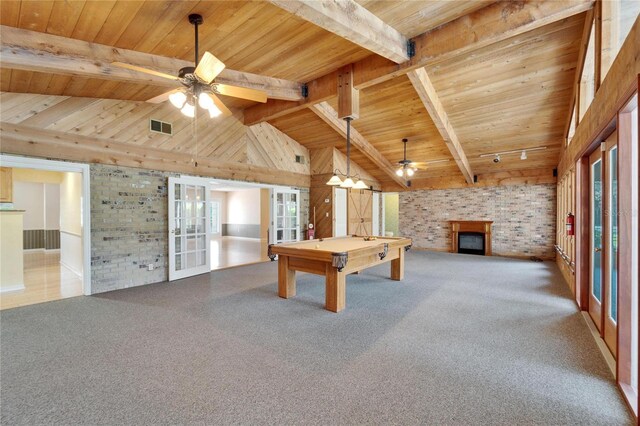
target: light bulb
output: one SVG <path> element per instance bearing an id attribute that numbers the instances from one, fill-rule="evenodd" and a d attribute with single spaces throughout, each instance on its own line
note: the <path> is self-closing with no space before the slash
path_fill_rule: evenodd
<path id="1" fill-rule="evenodd" d="M 406 172 L 409 177 L 413 176 L 414 174 L 414 170 L 411 168 L 407 168 Z"/>
<path id="2" fill-rule="evenodd" d="M 192 104 L 188 102 L 186 103 L 185 103 L 181 110 L 182 113 L 186 116 L 192 118 L 195 116 L 195 106 Z"/>
<path id="3" fill-rule="evenodd" d="M 527 159 L 527 155 L 525 150 L 523 150 L 521 154 L 520 160 L 521 158 L 521 160 L 525 160 Z"/>
<path id="4" fill-rule="evenodd" d="M 354 183 L 352 179 L 349 177 L 348 176 L 340 186 L 344 188 L 352 188 L 354 187 Z"/>
<path id="5" fill-rule="evenodd" d="M 396 173 L 397 176 L 402 177 L 403 175 L 403 169 L 401 168 L 397 170 Z"/>
<path id="6" fill-rule="evenodd" d="M 181 109 L 184 105 L 186 101 L 187 97 L 182 91 L 178 91 L 171 94 L 169 97 L 170 102 L 177 108 Z"/>
<path id="7" fill-rule="evenodd" d="M 207 110 L 214 106 L 214 103 L 211 97 L 208 93 L 204 92 L 202 92 L 198 97 L 198 103 L 200 107 Z"/>
<path id="8" fill-rule="evenodd" d="M 211 119 L 219 116 L 223 113 L 222 112 L 216 105 L 212 103 L 212 104 L 208 110 Z"/>

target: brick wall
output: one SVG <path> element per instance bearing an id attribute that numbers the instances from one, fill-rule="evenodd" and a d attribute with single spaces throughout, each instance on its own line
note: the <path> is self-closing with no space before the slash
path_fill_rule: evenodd
<path id="1" fill-rule="evenodd" d="M 541 185 L 529 185 L 441 190 L 428 190 L 401 192 L 399 198 L 399 235 L 413 237 L 414 247 L 450 251 L 451 235 L 448 220 L 493 220 L 493 230 L 492 247 L 494 255 L 554 258 L 554 251 L 556 220 L 556 184 L 545 184 Z"/>
<path id="2" fill-rule="evenodd" d="M 98 293 L 135 286 L 164 281 L 168 279 L 168 222 L 167 193 L 168 177 L 180 175 L 170 173 L 131 168 L 92 164 L 90 169 L 91 189 L 91 235 L 92 293 Z M 300 189 L 300 209 L 301 229 L 308 220 L 309 198 L 309 189 Z M 150 272 L 146 266 L 152 262 L 156 268 Z"/>
<path id="3" fill-rule="evenodd" d="M 168 278 L 167 193 L 168 176 L 179 176 L 169 173 L 129 168 L 92 164 L 90 169 L 91 181 L 91 235 L 92 293 L 97 293 L 163 281 Z M 147 266 L 150 262 L 155 265 L 154 271 L 148 271 Z"/>

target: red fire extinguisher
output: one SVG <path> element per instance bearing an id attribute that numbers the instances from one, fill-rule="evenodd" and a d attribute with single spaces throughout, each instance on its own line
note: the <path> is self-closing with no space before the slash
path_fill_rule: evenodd
<path id="1" fill-rule="evenodd" d="M 569 236 L 573 236 L 574 234 L 575 221 L 575 217 L 572 213 L 568 213 L 567 215 L 566 224 L 566 235 Z"/>

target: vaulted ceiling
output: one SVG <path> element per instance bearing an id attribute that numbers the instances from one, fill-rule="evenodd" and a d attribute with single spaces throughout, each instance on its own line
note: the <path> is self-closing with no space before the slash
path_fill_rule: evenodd
<path id="1" fill-rule="evenodd" d="M 408 157 L 416 162 L 440 161 L 415 175 L 413 187 L 428 187 L 440 180 L 466 181 L 459 154 L 466 158 L 467 170 L 477 175 L 500 172 L 516 174 L 533 171 L 551 172 L 558 162 L 585 21 L 585 12 L 593 4 L 586 0 L 536 2 L 513 1 L 496 4 L 492 1 L 402 1 L 361 0 L 342 2 L 353 7 L 339 19 L 358 11 L 374 16 L 406 38 L 414 38 L 419 53 L 438 49 L 438 59 L 419 58 L 431 83 L 436 100 L 444 114 L 434 119 L 405 65 L 412 67 L 415 59 L 399 65 L 377 56 L 359 42 L 350 41 L 323 23 L 311 23 L 303 12 L 295 14 L 267 1 L 4 1 L 0 2 L 0 25 L 11 27 L 141 52 L 175 60 L 170 65 L 194 60 L 193 28 L 185 18 L 191 13 L 203 14 L 204 22 L 200 29 L 200 53 L 210 51 L 224 62 L 229 69 L 284 80 L 293 93 L 301 83 L 308 83 L 311 100 L 325 78 L 344 65 L 356 63 L 356 78 L 371 71 L 389 70 L 384 77 L 360 86 L 360 115 L 352 125 L 385 161 L 393 164 L 402 159 L 402 138 L 409 138 Z M 29 65 L 5 64 L 9 50 L 4 50 L 0 66 L 0 91 L 9 92 L 144 101 L 167 91 L 168 87 L 139 79 L 129 83 L 109 73 L 103 58 L 95 61 L 102 74 Z M 223 97 L 224 102 L 232 109 L 251 111 L 251 116 L 280 107 L 284 113 L 267 117 L 267 122 L 309 149 L 334 146 L 345 152 L 345 138 L 309 108 L 312 104 L 294 94 L 293 98 L 283 96 L 264 105 Z M 402 188 L 369 151 L 353 150 L 352 159 L 391 189 Z M 499 164 L 479 155 L 501 151 L 519 150 L 543 146 L 547 149 L 529 153 L 526 161 L 517 155 L 505 156 Z M 482 37 L 512 18 L 516 22 L 503 35 Z M 46 46 L 34 38 L 33 43 L 55 56 L 64 54 L 64 47 Z M 333 89 L 322 100 L 337 110 L 338 99 Z M 451 136 L 460 143 L 452 149 Z M 443 118 L 448 130 L 443 137 Z"/>

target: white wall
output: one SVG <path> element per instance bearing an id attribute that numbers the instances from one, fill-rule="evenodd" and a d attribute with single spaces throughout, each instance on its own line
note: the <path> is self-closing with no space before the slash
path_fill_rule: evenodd
<path id="1" fill-rule="evenodd" d="M 61 255 L 60 262 L 67 267 L 79 275 L 83 274 L 82 237 L 81 207 L 82 205 L 82 176 L 80 173 L 66 172 L 60 187 L 60 207 Z"/>
<path id="2" fill-rule="evenodd" d="M 81 235 L 82 231 L 81 215 L 82 195 L 82 177 L 80 173 L 66 172 L 60 187 L 60 230 L 69 233 Z"/>
<path id="3" fill-rule="evenodd" d="M 54 184 L 46 183 L 44 186 L 45 203 L 46 207 L 44 220 L 45 224 L 45 229 L 50 230 L 58 230 L 60 227 L 60 184 Z"/>
<path id="4" fill-rule="evenodd" d="M 15 210 L 25 210 L 24 216 L 23 229 L 28 230 L 36 230 L 45 229 L 45 219 L 44 184 L 40 183 L 26 182 L 15 181 L 13 187 L 13 201 Z"/>
<path id="5" fill-rule="evenodd" d="M 218 191 L 212 190 L 210 197 L 211 201 L 219 201 L 221 204 L 221 224 L 227 223 L 227 192 L 222 191 Z"/>
<path id="6" fill-rule="evenodd" d="M 239 224 L 251 224 L 260 225 L 260 188 L 256 189 L 252 189 L 233 191 L 227 192 L 227 221 L 222 223 Z"/>

